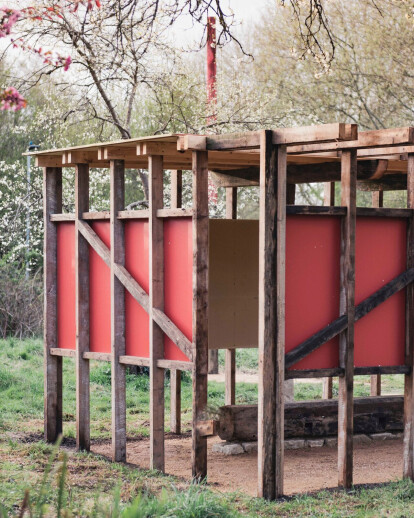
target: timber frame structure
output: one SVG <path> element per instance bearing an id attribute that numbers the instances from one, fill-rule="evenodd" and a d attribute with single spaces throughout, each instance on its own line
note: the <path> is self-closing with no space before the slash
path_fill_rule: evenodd
<path id="1" fill-rule="evenodd" d="M 285 128 L 232 135 L 207 136 L 174 134 L 140 138 L 33 153 L 39 166 L 44 168 L 44 252 L 45 314 L 44 348 L 45 390 L 45 438 L 54 442 L 62 431 L 62 361 L 64 357 L 76 358 L 77 448 L 90 449 L 89 363 L 91 359 L 110 362 L 112 375 L 112 458 L 117 461 L 126 461 L 126 417 L 125 370 L 127 365 L 149 366 L 150 370 L 150 455 L 152 468 L 164 471 L 164 370 L 171 369 L 171 430 L 180 433 L 180 375 L 182 370 L 191 370 L 193 386 L 192 474 L 201 480 L 207 476 L 207 436 L 213 433 L 214 423 L 204 420 L 207 398 L 209 234 L 208 229 L 208 175 L 211 171 L 218 186 L 226 188 L 227 203 L 226 218 L 235 219 L 237 215 L 237 188 L 241 186 L 260 186 L 258 320 L 259 380 L 258 421 L 258 495 L 272 500 L 283 495 L 284 379 L 299 377 L 339 377 L 338 454 L 338 484 L 347 488 L 352 485 L 353 463 L 353 374 L 405 373 L 404 420 L 404 477 L 414 478 L 414 339 L 414 127 L 360 132 L 356 125 L 337 123 L 310 127 Z M 341 249 L 340 313 L 333 323 L 285 354 L 285 247 L 287 214 L 336 216 L 342 220 Z M 402 218 L 407 222 L 407 267 L 405 272 L 355 307 L 355 228 L 357 214 L 365 217 Z M 354 367 L 354 322 L 403 288 L 406 294 L 405 362 L 397 366 Z M 193 247 L 192 339 L 188 338 L 164 312 L 163 222 L 169 218 L 191 218 Z M 75 225 L 76 319 L 76 349 L 59 348 L 57 332 L 57 225 L 71 220 Z M 94 250 L 110 269 L 111 353 L 98 353 L 89 351 L 89 248 Z M 149 221 L 149 293 L 142 287 L 125 267 L 124 223 L 141 217 Z M 129 292 L 149 315 L 149 358 L 125 355 L 125 292 Z M 295 183 L 341 182 L 340 206 L 294 206 Z M 137 211 L 124 210 L 124 172 L 126 168 L 149 169 L 149 208 Z M 335 336 L 339 336 L 339 367 L 329 369 L 297 370 L 287 369 Z M 356 208 L 356 188 L 375 191 L 407 189 L 407 208 Z M 89 212 L 89 168 L 110 168 L 110 212 Z M 62 166 L 75 169 L 75 213 L 62 212 Z M 226 352 L 226 404 L 235 404 L 235 351 L 229 348 Z M 181 208 L 182 170 L 192 170 L 192 208 Z M 163 354 L 163 335 L 168 336 L 190 361 L 166 360 Z M 110 250 L 91 227 L 92 220 L 110 220 Z M 163 170 L 171 170 L 171 204 L 167 209 L 163 204 Z"/>

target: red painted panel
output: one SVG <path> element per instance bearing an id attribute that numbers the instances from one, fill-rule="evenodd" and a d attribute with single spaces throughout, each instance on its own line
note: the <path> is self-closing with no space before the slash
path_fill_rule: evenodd
<path id="1" fill-rule="evenodd" d="M 138 283 L 149 293 L 149 249 L 148 236 L 149 224 L 147 220 L 131 220 L 125 222 L 125 267 Z M 147 313 L 127 291 L 125 297 L 126 323 L 126 355 L 142 357 L 149 357 L 149 318 Z"/>
<path id="2" fill-rule="evenodd" d="M 383 218 L 357 218 L 356 243 L 356 305 L 397 276 L 406 270 L 406 224 L 405 220 Z M 355 366 L 391 366 L 404 364 L 405 320 L 405 291 L 400 291 L 377 308 L 357 322 L 355 328 Z"/>
<path id="3" fill-rule="evenodd" d="M 62 222 L 57 225 L 57 305 L 58 327 L 58 340 L 57 347 L 65 349 L 75 349 L 76 347 L 75 282 L 75 226 L 74 222 Z"/>
<path id="4" fill-rule="evenodd" d="M 93 249 L 90 246 L 89 253 L 90 279 L 89 285 L 90 293 L 90 351 L 107 353 L 111 353 L 111 324 L 110 289 L 110 269 Z M 90 225 L 106 246 L 110 247 L 110 228 L 109 221 L 93 221 Z"/>
<path id="5" fill-rule="evenodd" d="M 190 217 L 164 220 L 164 295 L 165 313 L 187 337 L 191 342 L 192 338 L 192 222 Z M 174 360 L 189 360 L 169 338 L 165 337 L 164 344 L 164 358 Z"/>
<path id="6" fill-rule="evenodd" d="M 335 217 L 301 216 L 288 216 L 287 221 L 286 252 L 286 351 L 289 351 L 337 318 L 339 313 L 339 288 L 340 276 L 339 272 L 340 250 L 340 219 Z M 324 345 L 295 365 L 295 369 L 329 368 L 338 366 L 338 339 L 334 339 Z"/>

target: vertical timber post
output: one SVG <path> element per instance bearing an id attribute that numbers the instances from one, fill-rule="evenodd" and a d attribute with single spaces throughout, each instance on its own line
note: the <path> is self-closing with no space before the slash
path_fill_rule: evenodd
<path id="1" fill-rule="evenodd" d="M 181 370 L 172 368 L 170 372 L 170 428 L 172 433 L 179 434 L 181 433 Z M 182 208 L 182 170 L 173 170 L 171 173 L 171 208 Z"/>
<path id="2" fill-rule="evenodd" d="M 75 257 L 76 279 L 76 443 L 77 449 L 89 451 L 90 447 L 90 389 L 89 360 L 83 358 L 83 353 L 89 350 L 89 245 L 79 231 L 79 222 L 82 218 L 82 212 L 89 212 L 89 164 L 76 164 L 75 169 Z"/>
<path id="3" fill-rule="evenodd" d="M 335 182 L 326 182 L 324 185 L 324 206 L 335 206 Z M 323 379 L 322 392 L 322 399 L 332 399 L 333 395 L 333 377 L 328 377 Z"/>
<path id="4" fill-rule="evenodd" d="M 371 375 L 370 380 L 370 396 L 381 396 L 381 374 Z M 373 191 L 372 194 L 372 207 L 383 207 L 383 191 Z"/>
<path id="5" fill-rule="evenodd" d="M 259 234 L 259 390 L 258 403 L 258 496 L 273 500 L 283 495 L 284 443 L 284 366 L 285 344 L 285 250 L 286 228 L 286 147 L 272 145 L 272 131 L 265 130 L 261 133 L 260 152 L 260 211 Z"/>
<path id="6" fill-rule="evenodd" d="M 110 239 L 111 246 L 110 250 L 111 262 L 111 388 L 112 410 L 112 460 L 118 462 L 126 462 L 126 372 L 125 365 L 119 363 L 119 357 L 125 354 L 125 291 L 123 285 L 115 275 L 114 264 L 124 265 L 125 257 L 124 229 L 122 220 L 118 220 L 118 211 L 123 210 L 125 197 L 124 176 L 125 165 L 124 160 L 110 160 Z"/>
<path id="7" fill-rule="evenodd" d="M 403 462 L 403 476 L 414 481 L 414 286 L 412 282 L 406 289 L 406 327 L 405 350 L 405 359 L 406 365 L 410 367 L 410 373 L 405 375 L 404 406 L 404 439 Z M 414 154 L 409 152 L 407 166 L 407 207 L 414 210 Z M 407 269 L 414 267 L 414 216 L 408 220 L 407 235 Z"/>
<path id="8" fill-rule="evenodd" d="M 225 349 L 225 405 L 235 405 L 236 375 L 236 349 Z M 237 187 L 226 187 L 226 219 L 237 219 Z"/>
<path id="9" fill-rule="evenodd" d="M 339 335 L 339 366 L 344 369 L 344 374 L 339 377 L 338 404 L 338 485 L 349 489 L 353 482 L 353 388 L 354 366 L 354 330 L 355 308 L 355 241 L 356 219 L 356 191 L 357 157 L 356 150 L 343 150 L 341 161 L 341 205 L 347 207 L 347 212 L 342 221 L 341 246 L 341 276 L 340 299 L 340 313 L 347 315 L 347 329 Z"/>
<path id="10" fill-rule="evenodd" d="M 149 333 L 150 341 L 150 468 L 164 472 L 164 417 L 165 409 L 164 386 L 164 369 L 157 366 L 157 360 L 164 358 L 164 335 L 162 331 L 153 319 L 153 308 L 164 310 L 164 257 L 163 234 L 163 220 L 157 217 L 157 210 L 163 208 L 163 156 L 148 156 L 149 170 L 149 208 L 150 212 L 149 227 L 149 270 L 150 288 L 149 292 L 150 306 L 149 314 L 150 318 L 150 329 Z"/>
<path id="11" fill-rule="evenodd" d="M 209 230 L 208 195 L 208 151 L 193 151 L 192 185 L 193 191 L 193 221 L 192 225 L 193 241 L 193 367 L 192 375 L 193 393 L 192 451 L 192 474 L 195 479 L 201 480 L 207 477 L 207 440 L 206 436 L 201 436 L 197 427 L 197 423 L 203 416 L 207 405 L 208 371 L 208 261 L 209 247 L 208 234 Z"/>
<path id="12" fill-rule="evenodd" d="M 50 216 L 55 213 L 62 213 L 62 168 L 56 167 L 46 167 L 43 171 L 44 232 L 44 433 L 46 442 L 55 442 L 62 430 L 62 357 L 50 355 L 50 349 L 58 346 L 57 339 L 57 229 L 56 224 L 50 221 Z"/>

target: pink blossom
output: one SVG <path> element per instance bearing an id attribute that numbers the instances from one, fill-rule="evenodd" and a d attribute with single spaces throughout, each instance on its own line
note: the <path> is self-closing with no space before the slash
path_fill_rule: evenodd
<path id="1" fill-rule="evenodd" d="M 13 26 L 18 20 L 21 16 L 21 12 L 17 10 L 6 7 L 2 6 L 4 7 L 0 7 L 0 38 L 4 37 L 10 34 Z"/>
<path id="2" fill-rule="evenodd" d="M 0 92 L 0 110 L 10 110 L 15 112 L 26 107 L 27 102 L 21 95 L 14 87 L 8 87 L 2 92 Z"/>
<path id="3" fill-rule="evenodd" d="M 72 61 L 71 57 L 69 56 L 68 56 L 65 61 L 64 64 L 64 71 L 67 71 L 68 70 L 70 65 Z"/>

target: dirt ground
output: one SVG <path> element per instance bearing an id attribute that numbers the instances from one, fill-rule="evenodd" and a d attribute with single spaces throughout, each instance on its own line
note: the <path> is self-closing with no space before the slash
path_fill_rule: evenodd
<path id="1" fill-rule="evenodd" d="M 296 450 L 286 450 L 285 455 L 285 493 L 289 494 L 313 491 L 337 486 L 337 447 L 325 447 Z M 370 444 L 358 444 L 354 446 L 354 484 L 378 483 L 395 480 L 402 477 L 402 439 L 374 441 Z M 208 445 L 208 481 L 210 486 L 220 491 L 240 491 L 256 497 L 257 479 L 257 453 L 228 456 L 211 452 L 212 445 L 219 438 L 210 438 Z M 191 437 L 174 437 L 168 436 L 165 441 L 166 463 L 166 473 L 189 480 L 191 476 Z M 127 447 L 127 461 L 132 465 L 143 468 L 149 468 L 149 439 L 129 441 Z M 110 443 L 92 445 L 92 451 L 110 457 Z"/>

